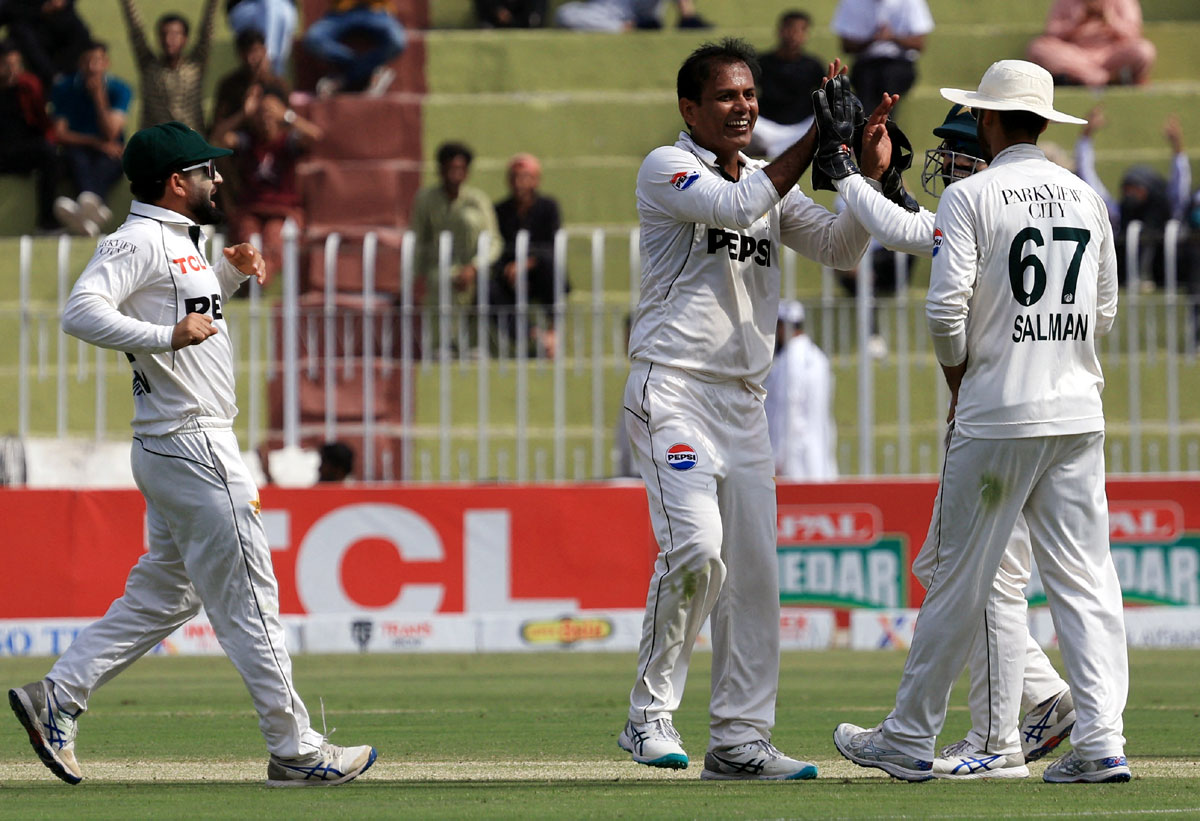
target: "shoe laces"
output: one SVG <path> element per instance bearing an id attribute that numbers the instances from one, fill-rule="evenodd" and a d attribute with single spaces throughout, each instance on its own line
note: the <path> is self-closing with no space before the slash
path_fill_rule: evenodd
<path id="1" fill-rule="evenodd" d="M 963 739 L 949 745 L 942 750 L 942 757 L 948 758 L 955 757 L 960 757 L 978 752 L 973 744 L 967 739 Z"/>
<path id="2" fill-rule="evenodd" d="M 665 737 L 677 743 L 681 743 L 681 737 L 677 730 L 673 727 L 673 723 L 668 718 L 659 719 L 652 723 L 656 729 L 656 733 Z"/>
<path id="3" fill-rule="evenodd" d="M 325 710 L 325 706 L 323 700 L 323 696 L 319 696 L 319 701 L 321 710 L 322 726 L 322 735 L 324 739 L 328 740 L 337 729 L 336 727 L 331 730 L 327 730 Z"/>

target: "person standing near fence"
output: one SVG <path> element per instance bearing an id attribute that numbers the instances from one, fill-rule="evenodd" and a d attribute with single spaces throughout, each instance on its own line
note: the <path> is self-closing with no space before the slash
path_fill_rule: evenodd
<path id="1" fill-rule="evenodd" d="M 124 224 L 101 243 L 73 289 L 63 311 L 63 331 L 95 345 L 124 352 L 133 369 L 134 418 L 133 475 L 147 502 L 147 551 L 130 572 L 124 593 L 102 618 L 80 633 L 43 679 L 9 691 L 9 701 L 39 757 L 56 776 L 73 785 L 83 779 L 74 751 L 78 722 L 95 690 L 160 643 L 204 607 L 215 634 L 249 689 L 270 754 L 267 772 L 268 786 L 329 785 L 351 780 L 373 765 L 377 752 L 370 746 L 338 748 L 311 727 L 307 711 L 294 685 L 279 612 L 278 589 L 255 486 L 241 458 L 232 423 L 237 412 L 232 351 L 222 305 L 249 276 L 263 279 L 265 268 L 260 252 L 248 243 L 224 249 L 223 258 L 210 265 L 201 246 L 201 225 L 220 221 L 212 196 L 221 181 L 213 160 L 230 152 L 209 145 L 199 134 L 177 121 L 138 131 L 126 147 L 122 163 L 136 199 Z"/>
<path id="2" fill-rule="evenodd" d="M 937 557 L 892 712 L 872 730 L 844 722 L 834 732 L 835 747 L 850 761 L 911 781 L 974 777 L 951 760 L 934 758 L 936 736 L 944 724 L 949 690 L 966 662 L 978 626 L 985 618 L 989 592 L 1019 517 L 1024 517 L 1062 648 L 1077 717 L 1071 736 L 1072 751 L 1046 768 L 1042 779 L 1052 783 L 1129 781 L 1132 774 L 1125 758 L 1122 715 L 1128 691 L 1128 666 L 1120 587 L 1109 549 L 1108 508 L 1105 496 L 1103 386 L 1096 337 L 1112 328 L 1117 306 L 1116 261 L 1111 227 L 1103 199 L 1071 173 L 1049 161 L 1035 143 L 1050 122 L 1083 122 L 1053 109 L 1053 81 L 1047 71 L 1027 61 L 1003 60 L 989 66 L 976 91 L 941 89 L 944 97 L 977 112 L 977 134 L 990 168 L 950 185 L 940 202 L 932 238 L 933 260 L 926 312 L 934 349 L 949 385 L 951 430 L 943 467 L 941 501 L 936 511 Z M 1018 691 L 1020 668 L 1013 664 L 1006 692 Z M 1000 726 L 1016 725 L 1016 715 L 1000 718 Z"/>
<path id="3" fill-rule="evenodd" d="M 834 215 L 794 187 L 818 145 L 812 131 L 768 165 L 744 156 L 758 115 L 756 54 L 747 43 L 729 39 L 696 49 L 682 64 L 677 77 L 678 108 L 688 128 L 675 144 L 652 150 L 639 170 L 637 188 L 642 267 L 641 287 L 630 338 L 631 369 L 623 399 L 634 459 L 646 486 L 652 524 L 659 550 L 648 594 L 636 674 L 626 723 L 617 742 L 638 764 L 683 769 L 690 762 L 671 719 L 682 697 L 692 650 L 703 622 L 711 615 L 713 662 L 709 740 L 702 779 L 807 779 L 817 776 L 816 766 L 784 755 L 771 744 L 779 670 L 779 610 L 774 465 L 763 403 L 763 384 L 771 363 L 780 289 L 780 243 L 823 265 L 851 267 L 861 258 L 870 236 L 850 214 Z M 847 82 L 835 61 L 830 82 Z"/>

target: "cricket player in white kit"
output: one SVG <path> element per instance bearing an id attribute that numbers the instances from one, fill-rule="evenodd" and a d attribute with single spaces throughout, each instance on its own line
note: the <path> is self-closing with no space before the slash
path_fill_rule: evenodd
<path id="1" fill-rule="evenodd" d="M 210 146 L 198 133 L 175 121 L 140 130 L 127 144 L 122 163 L 136 199 L 124 224 L 103 241 L 79 278 L 64 308 L 63 330 L 90 343 L 124 352 L 132 365 L 134 402 L 132 468 L 147 505 L 148 550 L 130 572 L 124 593 L 102 618 L 81 632 L 43 680 L 9 691 L 10 703 L 42 761 L 65 782 L 77 784 L 83 775 L 73 752 L 78 720 L 94 691 L 154 647 L 204 607 L 217 637 L 250 691 L 269 753 L 267 784 L 273 786 L 327 785 L 346 782 L 365 771 L 377 757 L 372 746 L 337 748 L 311 728 L 306 708 L 294 686 L 279 613 L 278 590 L 259 510 L 258 492 L 242 461 L 232 425 L 236 411 L 232 352 L 222 306 L 250 275 L 262 281 L 266 269 L 259 251 L 246 243 L 225 249 L 223 257 L 210 265 L 202 247 L 200 223 L 220 220 L 211 198 L 221 180 L 213 161 L 232 152 Z"/>
<path id="2" fill-rule="evenodd" d="M 1025 590 L 1032 573 L 1032 552 L 1024 516 L 1019 516 L 990 592 L 984 618 L 973 641 L 969 657 L 971 729 L 966 738 L 942 748 L 938 758 L 958 760 L 944 768 L 982 778 L 1027 777 L 1027 763 L 1038 760 L 1058 746 L 1076 721 L 1070 691 L 1028 629 Z M 863 170 L 833 182 L 847 207 L 886 248 L 931 258 L 936 215 L 924 209 L 907 210 L 884 196 L 877 185 L 892 154 L 886 123 L 897 95 L 885 95 L 865 125 L 861 161 Z M 939 197 L 944 187 L 988 167 L 977 140 L 976 120 L 969 110 L 956 103 L 933 133 L 943 139 L 938 148 L 928 151 L 922 181 L 926 191 Z M 939 518 L 934 516 L 927 539 L 912 566 L 913 574 L 927 587 L 937 567 L 940 538 Z M 1010 665 L 1022 666 L 1020 691 L 1007 691 L 1004 686 L 1016 677 Z M 1028 713 L 1019 724 L 1001 725 L 1005 717 L 1013 717 L 1021 706 Z M 941 487 L 934 508 L 941 507 Z"/>
<path id="3" fill-rule="evenodd" d="M 770 742 L 778 683 L 779 652 L 776 503 L 772 456 L 763 404 L 763 382 L 771 363 L 780 287 L 780 242 L 825 265 L 853 267 L 866 248 L 869 236 L 850 214 L 834 215 L 794 188 L 816 149 L 812 132 L 769 165 L 743 156 L 757 118 L 754 50 L 739 40 L 698 48 L 681 67 L 678 78 L 679 110 L 690 132 L 649 154 L 638 173 L 637 190 L 643 272 L 630 338 L 631 370 L 624 397 L 628 433 L 637 466 L 645 482 L 659 552 L 650 586 L 628 721 L 617 742 L 637 763 L 683 769 L 689 761 L 670 719 L 680 703 L 696 635 L 710 612 L 713 647 L 710 736 L 702 779 L 784 779 L 815 778 L 816 766 L 781 754 Z"/>
<path id="4" fill-rule="evenodd" d="M 1003 556 L 1019 517 L 1024 515 L 1062 649 L 1077 715 L 1070 753 L 1051 764 L 1042 775 L 1047 782 L 1129 781 L 1121 721 L 1129 683 L 1121 593 L 1108 545 L 1108 515 L 1104 481 L 1102 386 L 1096 336 L 1109 330 L 1116 315 L 1117 289 L 1113 238 L 1103 200 L 1076 176 L 1047 160 L 1035 143 L 1049 121 L 1079 122 L 1053 109 L 1053 83 L 1047 71 L 1029 62 L 1006 60 L 991 65 L 976 92 L 942 89 L 947 100 L 974 108 L 988 168 L 947 188 L 935 218 L 932 273 L 926 311 L 935 349 L 951 390 L 952 429 L 944 463 L 935 565 L 892 713 L 873 730 L 842 723 L 833 734 L 836 747 L 849 760 L 909 780 L 971 777 L 951 759 L 934 760 L 935 738 L 943 726 L 950 687 L 966 661 Z M 1020 691 L 1020 665 L 1010 665 L 1006 692 Z M 997 722 L 1002 726 L 1016 724 L 1015 713 Z"/>

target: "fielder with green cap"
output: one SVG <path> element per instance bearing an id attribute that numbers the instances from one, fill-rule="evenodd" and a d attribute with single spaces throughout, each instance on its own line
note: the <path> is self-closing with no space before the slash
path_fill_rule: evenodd
<path id="1" fill-rule="evenodd" d="M 232 152 L 209 145 L 200 134 L 178 122 L 168 122 L 140 130 L 128 141 L 123 167 L 136 199 L 124 224 L 101 243 L 76 283 L 62 313 L 63 330 L 87 342 L 124 352 L 132 367 L 134 403 L 132 462 L 134 477 L 146 500 L 148 550 L 130 572 L 124 593 L 102 618 L 81 632 L 43 679 L 9 691 L 10 703 L 44 764 L 68 784 L 83 780 L 74 751 L 79 719 L 96 689 L 161 642 L 204 607 L 215 634 L 249 689 L 269 753 L 267 785 L 332 785 L 353 779 L 373 764 L 377 752 L 370 746 L 338 748 L 311 727 L 307 710 L 293 684 L 269 547 L 259 512 L 258 491 L 243 462 L 232 426 L 237 411 L 232 353 L 223 304 L 249 276 L 261 281 L 266 269 L 260 252 L 248 243 L 230 247 L 212 264 L 205 254 L 201 225 L 221 221 L 212 196 L 221 182 L 213 161 Z"/>
<path id="2" fill-rule="evenodd" d="M 1065 739 L 1076 719 L 1070 690 L 1039 645 L 1029 635 L 1025 589 L 1032 575 L 1032 553 L 1025 519 L 1019 516 L 992 586 L 987 607 L 994 617 L 979 625 L 969 653 L 971 730 L 965 738 L 941 747 L 932 770 L 948 778 L 1018 778 L 1028 776 L 1027 763 L 1043 758 Z M 864 127 L 862 173 L 852 173 L 834 183 L 848 210 L 887 248 L 931 259 L 935 226 L 935 214 L 923 208 L 913 213 L 883 196 L 877 183 L 892 152 L 887 129 L 883 127 L 895 102 L 895 95 L 885 96 Z M 988 168 L 978 138 L 976 120 L 968 108 L 955 103 L 932 133 L 942 141 L 927 153 L 921 181 L 926 192 L 939 197 L 946 187 Z M 928 587 L 938 566 L 939 528 L 936 517 L 911 570 L 922 584 Z M 940 508 L 942 486 L 934 507 Z"/>
<path id="3" fill-rule="evenodd" d="M 1011 554 L 1015 528 L 1025 526 L 1047 595 L 1070 686 L 1069 699 L 1048 698 L 1039 730 L 1049 728 L 1062 706 L 1073 707 L 1072 750 L 1046 768 L 1041 777 L 1050 783 L 1130 781 L 1132 774 L 1124 753 L 1123 712 L 1129 687 L 1121 591 L 1109 548 L 1108 509 L 1105 494 L 1103 384 L 1096 337 L 1111 330 L 1117 307 L 1116 255 L 1106 204 L 1090 186 L 1046 157 L 1036 144 L 1049 123 L 1085 122 L 1053 108 L 1053 80 L 1044 68 L 1022 60 L 1001 60 L 988 67 L 976 91 L 942 88 L 945 99 L 974 111 L 978 141 L 989 168 L 952 183 L 943 193 L 928 242 L 933 257 L 925 316 L 950 393 L 950 425 L 938 498 L 924 551 L 928 584 L 893 711 L 873 729 L 845 723 L 835 729 L 834 744 L 848 760 L 912 781 L 942 778 L 1019 777 L 1026 774 L 1015 732 L 1022 671 L 1020 664 L 1000 664 L 999 697 L 990 703 L 996 750 L 961 748 L 935 758 L 936 738 L 944 723 L 949 690 L 968 659 L 982 624 L 989 658 L 1011 650 L 1023 657 L 1028 636 L 1009 608 L 997 606 L 995 581 Z"/>

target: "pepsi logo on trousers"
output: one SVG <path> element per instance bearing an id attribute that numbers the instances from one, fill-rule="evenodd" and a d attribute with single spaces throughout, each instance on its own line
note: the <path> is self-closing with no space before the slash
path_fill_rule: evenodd
<path id="1" fill-rule="evenodd" d="M 698 458 L 697 452 L 690 445 L 683 443 L 676 443 L 668 448 L 666 452 L 666 461 L 668 466 L 676 470 L 683 471 L 691 469 L 697 464 Z"/>

